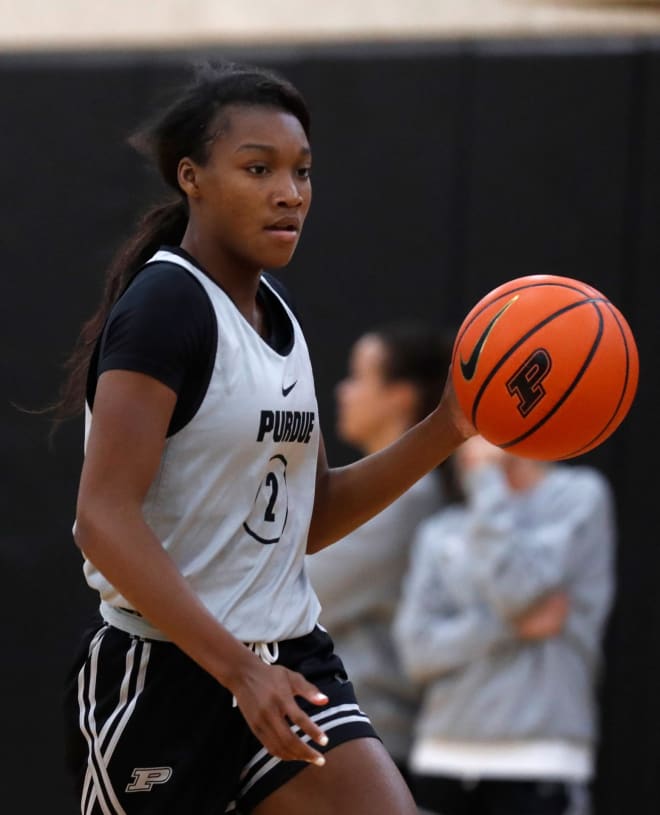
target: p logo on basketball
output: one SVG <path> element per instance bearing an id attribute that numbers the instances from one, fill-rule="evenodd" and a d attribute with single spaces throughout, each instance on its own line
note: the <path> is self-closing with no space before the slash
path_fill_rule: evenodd
<path id="1" fill-rule="evenodd" d="M 452 358 L 452 380 L 459 405 L 479 433 L 490 442 L 518 456 L 544 460 L 570 459 L 594 449 L 612 435 L 629 411 L 637 389 L 639 362 L 634 335 L 622 314 L 600 291 L 578 280 L 552 275 L 531 275 L 506 282 L 483 297 L 466 316 L 456 336 Z"/>
<path id="2" fill-rule="evenodd" d="M 518 409 L 522 416 L 527 416 L 544 396 L 546 392 L 541 384 L 551 369 L 551 358 L 546 349 L 538 348 L 530 355 L 512 377 L 506 382 L 508 393 L 517 396 L 519 400 Z"/>

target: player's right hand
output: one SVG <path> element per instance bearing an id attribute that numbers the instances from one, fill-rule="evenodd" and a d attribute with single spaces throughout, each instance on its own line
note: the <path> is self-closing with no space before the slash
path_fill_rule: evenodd
<path id="1" fill-rule="evenodd" d="M 327 737 L 298 704 L 295 697 L 299 696 L 313 704 L 321 706 L 327 704 L 329 698 L 300 674 L 278 665 L 267 665 L 255 657 L 253 663 L 244 671 L 232 690 L 238 706 L 252 731 L 259 740 L 272 755 L 284 760 L 304 761 L 321 767 L 325 762 L 323 755 L 311 746 L 305 735 L 314 743 L 324 746 L 328 741 Z"/>

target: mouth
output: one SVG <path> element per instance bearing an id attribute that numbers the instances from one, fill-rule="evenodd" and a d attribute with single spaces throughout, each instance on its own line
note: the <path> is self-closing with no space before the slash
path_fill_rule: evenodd
<path id="1" fill-rule="evenodd" d="M 279 218 L 265 227 L 269 231 L 285 231 L 299 233 L 301 226 L 301 222 L 299 218 L 292 214 Z"/>
<path id="2" fill-rule="evenodd" d="M 291 242 L 296 240 L 300 232 L 300 225 L 299 221 L 292 219 L 283 219 L 265 227 L 265 230 L 274 237 L 281 239 L 281 240 Z"/>
<path id="3" fill-rule="evenodd" d="M 270 232 L 287 232 L 297 234 L 299 230 L 296 226 L 290 225 L 292 226 L 272 226 L 266 227 L 266 230 Z"/>

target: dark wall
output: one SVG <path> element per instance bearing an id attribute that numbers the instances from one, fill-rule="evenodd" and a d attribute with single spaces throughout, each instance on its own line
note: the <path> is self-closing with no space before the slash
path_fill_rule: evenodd
<path id="1" fill-rule="evenodd" d="M 607 667 L 601 692 L 603 733 L 596 790 L 597 815 L 658 813 L 660 793 L 656 772 L 660 750 L 659 656 L 660 600 L 655 586 L 660 565 L 652 507 L 658 481 L 654 468 L 659 449 L 654 415 L 659 377 L 652 360 L 660 352 L 654 302 L 659 293 L 660 240 L 656 223 L 660 200 L 660 40 L 486 42 L 221 52 L 281 68 L 306 94 L 314 116 L 314 205 L 298 254 L 284 276 L 302 314 L 315 365 L 321 413 L 332 464 L 345 462 L 352 454 L 333 439 L 333 384 L 342 376 L 349 344 L 366 328 L 391 317 L 417 315 L 453 330 L 476 300 L 496 284 L 524 274 L 551 273 L 581 278 L 604 291 L 626 314 L 640 345 L 641 375 L 638 396 L 627 420 L 612 438 L 584 460 L 602 469 L 614 484 L 619 511 L 618 596 L 606 638 Z M 67 425 L 48 448 L 46 419 L 17 408 L 37 409 L 54 397 L 63 360 L 81 323 L 99 297 L 102 270 L 143 206 L 162 190 L 125 144 L 125 138 L 199 53 L 136 54 L 0 57 L 1 145 L 4 204 L 0 228 L 3 285 L 0 362 L 4 384 L 0 445 L 6 480 L 0 492 L 3 644 L 3 786 L 7 812 L 75 812 L 63 772 L 59 696 L 72 649 L 96 604 L 85 584 L 70 533 L 81 454 L 81 423 Z"/>

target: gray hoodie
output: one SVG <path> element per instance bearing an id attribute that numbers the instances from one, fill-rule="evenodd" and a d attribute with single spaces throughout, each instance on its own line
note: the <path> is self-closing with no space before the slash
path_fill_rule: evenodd
<path id="1" fill-rule="evenodd" d="M 589 745 L 596 739 L 595 691 L 604 623 L 610 607 L 613 588 L 613 554 L 615 538 L 612 497 L 606 481 L 595 469 L 554 464 L 541 481 L 525 493 L 511 492 L 500 470 L 490 466 L 472 474 L 468 504 L 442 510 L 423 524 L 417 534 L 402 599 L 393 630 L 400 658 L 409 675 L 424 686 L 424 700 L 417 727 L 419 738 L 488 742 L 494 740 L 567 740 Z M 550 591 L 561 588 L 569 595 L 570 611 L 561 634 L 543 641 L 521 641 L 508 620 Z"/>

